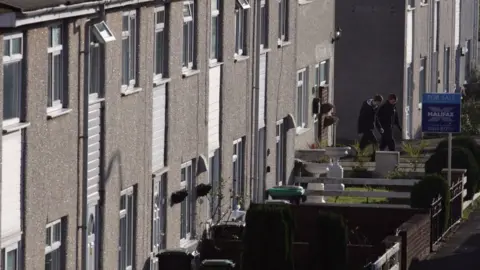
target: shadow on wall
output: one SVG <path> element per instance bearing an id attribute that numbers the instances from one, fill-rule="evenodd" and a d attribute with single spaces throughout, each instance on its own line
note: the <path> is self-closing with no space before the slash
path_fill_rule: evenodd
<path id="1" fill-rule="evenodd" d="M 123 175 L 121 167 L 122 161 L 121 163 L 122 157 L 121 159 L 121 154 L 120 150 L 117 150 L 114 154 L 112 158 L 110 160 L 108 164 L 108 166 L 105 172 L 104 182 L 103 185 L 107 184 L 110 178 L 110 177 L 115 165 L 117 165 L 119 178 L 120 184 L 123 184 Z"/>

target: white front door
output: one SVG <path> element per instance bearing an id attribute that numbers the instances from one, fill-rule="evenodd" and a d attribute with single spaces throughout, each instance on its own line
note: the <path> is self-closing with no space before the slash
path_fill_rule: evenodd
<path id="1" fill-rule="evenodd" d="M 87 258 L 87 270 L 96 270 L 98 266 L 97 259 L 98 248 L 97 245 L 96 240 L 98 228 L 97 214 L 98 204 L 93 204 L 88 206 L 88 210 L 87 215 L 88 213 L 87 228 L 87 250 L 86 254 Z"/>

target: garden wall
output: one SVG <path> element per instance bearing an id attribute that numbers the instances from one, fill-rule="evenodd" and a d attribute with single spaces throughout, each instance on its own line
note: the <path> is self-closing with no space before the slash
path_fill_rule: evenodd
<path id="1" fill-rule="evenodd" d="M 401 252 L 402 252 L 401 270 L 408 270 L 413 260 L 421 260 L 425 258 L 429 255 L 430 251 L 430 241 L 431 221 L 429 213 L 425 213 L 421 214 L 417 214 L 404 223 L 399 227 L 399 235 L 402 240 Z"/>

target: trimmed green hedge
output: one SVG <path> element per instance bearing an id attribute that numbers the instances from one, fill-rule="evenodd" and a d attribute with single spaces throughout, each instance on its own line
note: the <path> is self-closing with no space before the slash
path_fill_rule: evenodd
<path id="1" fill-rule="evenodd" d="M 286 205 L 264 204 L 252 204 L 248 210 L 246 216 L 246 226 L 243 240 L 244 246 L 242 269 L 257 270 L 294 270 L 293 254 L 292 250 L 293 246 L 294 226 L 293 215 L 290 206 Z"/>
<path id="2" fill-rule="evenodd" d="M 478 180 L 480 175 L 480 171 L 474 156 L 470 150 L 463 148 L 457 147 L 452 148 L 452 168 L 459 169 L 467 169 L 467 182 L 465 186 L 467 190 L 467 199 L 472 197 L 478 189 Z M 448 149 L 442 148 L 433 154 L 425 164 L 425 172 L 428 174 L 440 174 L 443 169 L 448 167 Z"/>
<path id="3" fill-rule="evenodd" d="M 410 203 L 412 208 L 417 208 L 430 209 L 432 203 L 434 199 L 438 198 L 439 194 L 442 198 L 442 205 L 444 222 L 444 226 L 448 226 L 449 216 L 449 211 L 445 211 L 450 209 L 450 193 L 448 184 L 445 178 L 439 175 L 426 175 L 422 180 L 414 185 L 411 190 L 411 194 Z"/>
<path id="4" fill-rule="evenodd" d="M 316 239 L 312 239 L 311 245 L 312 247 L 312 252 L 310 255 L 311 269 L 345 270 L 347 269 L 348 256 L 347 255 L 348 233 L 347 227 L 342 216 L 334 213 L 320 211 L 317 220 L 317 230 Z"/>
<path id="5" fill-rule="evenodd" d="M 474 138 L 470 136 L 457 136 L 452 139 L 452 143 L 453 147 L 457 147 L 461 148 L 462 147 L 470 150 L 476 160 L 478 166 L 480 167 L 480 146 Z M 435 152 L 437 152 L 442 149 L 447 149 L 448 147 L 448 139 L 445 139 L 438 144 L 436 149 Z"/>

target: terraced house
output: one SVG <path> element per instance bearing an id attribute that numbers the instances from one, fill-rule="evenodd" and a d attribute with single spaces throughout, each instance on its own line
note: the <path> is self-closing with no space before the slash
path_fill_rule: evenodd
<path id="1" fill-rule="evenodd" d="M 146 266 L 157 267 L 154 255 L 162 249 L 180 247 L 193 251 L 206 224 L 217 220 L 230 210 L 251 200 L 262 201 L 265 188 L 288 182 L 292 175 L 295 149 L 304 148 L 318 138 L 332 141 L 333 134 L 323 127 L 317 114 L 319 101 L 333 101 L 333 42 L 339 39 L 335 33 L 333 0 L 250 0 L 223 1 L 219 0 L 105 0 L 96 1 L 74 0 L 0 0 L 0 23 L 3 55 L 0 82 L 3 121 L 1 181 L 1 261 L 3 269 L 142 269 Z M 220 202 L 214 198 L 196 197 L 196 187 L 201 183 L 211 183 L 213 187 L 233 196 Z"/>

